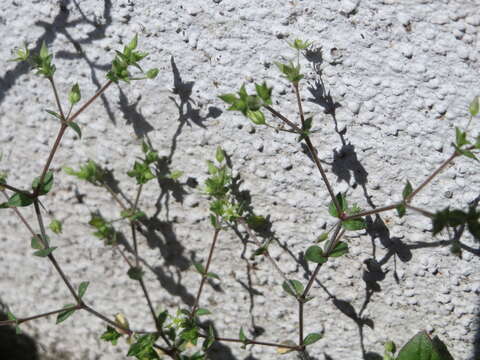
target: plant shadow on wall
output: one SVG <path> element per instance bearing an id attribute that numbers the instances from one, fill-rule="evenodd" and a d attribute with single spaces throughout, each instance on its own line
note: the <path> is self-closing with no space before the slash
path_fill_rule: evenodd
<path id="1" fill-rule="evenodd" d="M 44 28 L 44 33 L 36 41 L 32 51 L 38 53 L 43 43 L 49 45 L 53 43 L 59 34 L 63 35 L 71 42 L 77 53 L 62 51 L 57 52 L 56 57 L 64 59 L 70 59 L 83 58 L 87 63 L 91 70 L 91 77 L 94 84 L 100 89 L 101 84 L 95 70 L 108 71 L 111 64 L 98 64 L 91 60 L 83 50 L 82 46 L 89 45 L 98 40 L 105 39 L 106 29 L 112 24 L 112 17 L 111 12 L 112 4 L 111 0 L 103 0 L 103 11 L 101 19 L 89 19 L 82 10 L 79 2 L 74 0 L 62 0 L 58 2 L 58 12 L 51 23 L 39 20 L 34 25 Z M 14 85 L 19 77 L 29 72 L 29 66 L 25 63 L 21 62 L 16 65 L 14 69 L 7 71 L 0 79 L 0 103 L 2 102 L 7 93 Z M 87 24 L 94 28 L 81 39 L 76 39 L 70 33 L 68 29 Z M 101 98 L 107 112 L 111 121 L 115 121 L 106 97 L 102 94 Z M 70 20 L 71 11 L 67 7 L 73 3 L 80 15 L 80 18 Z"/>
<path id="2" fill-rule="evenodd" d="M 168 212 L 170 197 L 159 197 L 155 216 L 149 216 L 141 210 L 145 184 L 153 180 L 158 180 L 161 192 L 171 193 L 181 203 L 188 180 L 181 183 L 183 173 L 170 167 L 178 138 L 191 112 L 195 113 L 191 96 L 194 82 L 183 82 L 173 59 L 174 87 L 180 97 L 180 102 L 174 101 L 180 112 L 180 124 L 173 137 L 169 156 L 161 157 L 145 132 L 140 155 L 126 174 L 136 185 L 136 192 L 127 196 L 122 192 L 112 175 L 90 159 L 78 169 L 65 168 L 65 172 L 108 192 L 121 210 L 116 219 L 104 219 L 100 212 L 92 213 L 89 223 L 95 230 L 94 235 L 119 254 L 119 259 L 126 262 L 126 275 L 136 282 L 152 321 L 148 330 L 130 328 L 129 321 L 119 313 L 112 320 L 89 305 L 88 281 L 70 280 L 55 257 L 57 247 L 52 244 L 62 232 L 62 223 L 54 219 L 46 226 L 40 198 L 48 194 L 54 185 L 54 172 L 49 170 L 65 131 L 73 130 L 81 140 L 82 131 L 75 119 L 113 84 L 156 78 L 159 69 L 143 71 L 137 63 L 149 54 L 137 50 L 138 39 L 136 35 L 113 60 L 105 84 L 76 110 L 72 111 L 81 98 L 79 85 L 74 83 L 68 95 L 70 110 L 64 111 L 54 81 L 55 67 L 52 63 L 53 56 L 44 43 L 38 54 L 30 54 L 28 49 L 17 51 L 17 61 L 29 61 L 41 76 L 49 81 L 58 111 L 47 111 L 59 124 L 59 131 L 40 176 L 33 179 L 31 190 L 20 189 L 9 183 L 8 174 L 0 174 L 0 190 L 6 199 L 0 206 L 1 211 L 13 211 L 30 232 L 33 255 L 49 261 L 60 276 L 72 298 L 72 303 L 58 309 L 28 317 L 18 317 L 9 310 L 6 320 L 0 322 L 2 326 L 16 325 L 17 329 L 26 321 L 57 315 L 57 323 L 61 323 L 78 310 L 103 320 L 108 326 L 100 338 L 115 345 L 124 334 L 129 340 L 128 355 L 144 360 L 157 360 L 165 355 L 173 359 L 206 360 L 213 345 L 218 349 L 218 359 L 235 359 L 224 342 L 243 346 L 266 346 L 274 348 L 280 353 L 295 352 L 303 359 L 309 359 L 310 346 L 324 337 L 316 322 L 316 332 L 304 333 L 305 325 L 313 319 L 304 316 L 304 311 L 316 311 L 309 303 L 313 298 L 311 291 L 315 283 L 321 285 L 317 276 L 327 262 L 336 268 L 338 258 L 347 255 L 352 232 L 359 231 L 355 237 L 370 233 L 374 245 L 377 236 L 389 251 L 384 260 L 375 260 L 375 245 L 372 258 L 367 261 L 363 279 L 366 284 L 366 298 L 359 311 L 324 288 L 334 305 L 358 324 L 361 341 L 363 359 L 379 359 L 379 354 L 365 352 L 363 345 L 363 326 L 373 326 L 373 321 L 362 317 L 373 293 L 380 290 L 380 282 L 386 278 L 380 264 L 393 256 L 407 261 L 412 257 L 402 243 L 391 238 L 379 215 L 385 211 L 396 210 L 399 217 L 403 217 L 407 210 L 433 219 L 433 236 L 447 229 L 465 226 L 476 239 L 480 238 L 480 212 L 476 211 L 477 204 L 469 206 L 469 211 L 445 209 L 434 214 L 430 208 L 423 209 L 411 204 L 412 199 L 458 156 L 473 158 L 480 147 L 480 136 L 474 145 L 468 140 L 466 131 L 456 128 L 455 151 L 426 180 L 415 188 L 407 181 L 399 202 L 366 211 L 347 201 L 347 193 L 335 193 L 311 138 L 313 119 L 305 117 L 298 82 L 304 77 L 300 72 L 300 53 L 312 44 L 297 39 L 290 46 L 297 51 L 297 63 L 276 64 L 291 84 L 297 99 L 299 119 L 293 122 L 275 109 L 271 98 L 272 90 L 266 83 L 255 85 L 256 95 L 249 95 L 244 84 L 236 94 L 224 94 L 219 97 L 230 105 L 229 110 L 239 110 L 255 124 L 295 134 L 305 145 L 319 172 L 331 200 L 328 209 L 332 222 L 298 257 L 288 251 L 304 270 L 304 278 L 296 279 L 282 269 L 283 265 L 271 256 L 268 247 L 275 239 L 268 217 L 259 216 L 252 210 L 250 194 L 239 190 L 240 178 L 233 178 L 232 162 L 220 146 L 216 149 L 214 161 L 207 161 L 208 175 L 203 192 L 209 199 L 210 241 L 199 258 L 193 251 L 190 255 L 199 280 L 195 297 L 182 284 L 182 272 L 190 263 L 175 233 L 175 219 L 170 219 Z M 222 280 L 215 270 L 214 256 L 225 231 L 232 228 L 241 236 L 245 246 L 241 258 L 246 254 L 246 244 L 254 243 L 254 256 L 264 256 L 283 281 L 282 287 L 298 314 L 298 333 L 281 342 L 261 341 L 256 339 L 264 330 L 256 325 L 252 317 L 252 331 L 246 334 L 241 327 L 237 338 L 227 338 L 218 333 L 211 321 L 204 321 L 204 316 L 211 314 L 205 298 L 201 299 L 203 289 L 210 283 L 216 292 L 223 289 L 212 280 Z M 145 268 L 160 272 L 160 284 L 172 294 L 179 295 L 186 304 L 173 314 L 164 309 L 158 310 L 152 301 L 143 277 Z M 414 360 L 444 352 L 425 332 L 421 332 L 400 351 L 398 360 Z M 163 267 L 153 269 L 142 257 L 138 245 L 142 233 L 150 247 L 159 247 Z M 23 207 L 33 207 L 37 224 L 32 226 L 22 215 Z M 116 221 L 122 221 L 123 228 L 131 231 L 130 237 L 120 236 L 115 229 Z M 385 359 L 394 360 L 395 347 L 389 342 L 385 347 Z M 255 290 L 249 281 L 244 287 L 251 293 L 250 311 L 253 316 Z M 479 113 L 480 100 L 477 96 L 470 106 L 472 117 Z M 459 237 L 450 239 L 453 250 L 462 251 Z M 272 115 L 274 122 L 267 123 L 263 110 Z M 132 68 L 140 69 L 140 76 L 129 73 Z M 132 109 L 127 103 L 123 109 L 137 112 L 135 103 Z M 197 346 L 195 355 L 189 352 L 192 346 Z M 246 262 L 248 275 L 253 263 Z M 422 342 L 421 351 L 417 351 L 417 342 Z M 438 359 L 452 360 L 448 354 Z M 376 224 L 372 219 L 373 214 L 379 219 Z"/>

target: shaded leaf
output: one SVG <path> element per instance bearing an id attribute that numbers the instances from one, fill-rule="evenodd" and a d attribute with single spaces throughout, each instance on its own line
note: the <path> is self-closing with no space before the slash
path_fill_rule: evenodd
<path id="1" fill-rule="evenodd" d="M 308 248 L 305 254 L 305 259 L 311 262 L 321 264 L 325 263 L 328 259 L 328 258 L 324 256 L 323 250 L 318 246 L 313 245 Z"/>
<path id="2" fill-rule="evenodd" d="M 73 314 L 76 310 L 77 309 L 68 309 L 70 310 L 66 310 L 58 314 L 56 322 L 56 324 L 58 324 L 64 321 Z M 75 304 L 69 304 L 64 306 L 65 309 L 71 308 L 75 306 Z"/>
<path id="3" fill-rule="evenodd" d="M 329 257 L 339 257 L 345 255 L 347 252 L 348 254 L 348 245 L 344 242 L 339 242 L 331 252 L 330 251 Z"/>

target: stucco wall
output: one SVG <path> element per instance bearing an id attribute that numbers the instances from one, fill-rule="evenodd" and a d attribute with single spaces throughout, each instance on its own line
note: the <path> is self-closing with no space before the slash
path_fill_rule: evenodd
<path id="1" fill-rule="evenodd" d="M 86 301 L 109 317 L 122 311 L 136 328 L 153 327 L 138 285 L 127 277 L 123 260 L 94 237 L 87 223 L 91 212 L 99 209 L 107 219 L 120 216 L 109 194 L 66 175 L 61 169 L 92 159 L 112 170 L 123 193 L 131 199 L 135 193 L 134 181 L 125 174 L 140 153 L 140 138 L 147 136 L 161 155 L 171 160 L 168 168 L 186 172 L 178 184 L 158 180 L 147 185 L 140 203 L 152 221 L 149 239 L 141 238 L 141 256 L 148 265 L 145 277 L 155 306 L 174 309 L 194 298 L 200 276 L 189 268 L 191 258 L 206 259 L 212 233 L 208 218 L 208 201 L 202 194 L 207 159 L 212 159 L 218 144 L 231 156 L 234 170 L 243 180 L 241 189 L 249 192 L 256 212 L 270 217 L 277 240 L 270 249 L 288 275 L 306 283 L 305 276 L 314 269 L 300 261 L 302 253 L 333 219 L 327 213 L 328 194 L 313 163 L 305 155 L 293 135 L 253 126 L 237 113 L 227 112 L 218 94 L 236 91 L 242 83 L 265 80 L 274 87 L 275 107 L 295 119 L 295 97 L 273 63 L 294 56 L 286 43 L 296 38 L 311 40 L 322 52 L 302 60 L 306 77 L 301 89 L 307 111 L 314 115 L 314 141 L 336 191 L 344 191 L 363 208 L 388 204 L 399 199 L 406 179 L 417 185 L 451 154 L 455 126 L 466 126 L 468 101 L 479 92 L 479 54 L 480 6 L 476 0 L 290 1 L 270 0 L 224 1 L 14 1 L 0 2 L 1 63 L 0 78 L 0 171 L 9 170 L 9 183 L 26 188 L 42 169 L 60 124 L 42 110 L 54 107 L 48 82 L 28 73 L 26 66 L 9 61 L 12 49 L 25 41 L 37 49 L 44 40 L 55 53 L 56 81 L 62 96 L 78 81 L 85 99 L 101 85 L 115 51 L 138 32 L 141 47 L 150 53 L 144 68 L 156 66 L 161 70 L 157 80 L 113 87 L 78 119 L 84 134 L 80 141 L 69 131 L 53 163 L 56 185 L 43 202 L 54 218 L 64 221 L 64 234 L 53 237 L 57 258 L 73 282 L 90 281 Z M 316 298 L 306 305 L 306 333 L 325 329 L 325 337 L 310 348 L 315 359 L 377 359 L 387 338 L 402 344 L 422 328 L 444 339 L 456 359 L 474 359 L 480 286 L 478 247 L 467 235 L 461 239 L 467 247 L 461 259 L 450 254 L 446 233 L 432 238 L 430 221 L 410 212 L 403 220 L 390 211 L 376 220 L 371 232 L 358 232 L 349 238 L 350 254 L 324 266 L 311 292 Z M 221 336 L 237 337 L 240 326 L 251 331 L 253 324 L 266 330 L 257 340 L 272 341 L 297 340 L 297 307 L 295 301 L 281 290 L 281 280 L 263 257 L 247 263 L 254 246 L 248 245 L 246 252 L 240 238 L 232 231 L 222 233 L 212 269 L 223 277 L 222 282 L 206 287 L 202 302 L 216 314 L 210 317 Z M 48 261 L 32 256 L 29 234 L 10 210 L 0 211 L 0 300 L 20 317 L 56 309 L 71 301 L 67 290 Z M 56 327 L 54 318 L 35 321 L 21 327 L 33 339 L 40 354 L 58 354 L 57 359 L 124 359 L 127 347 L 123 340 L 117 348 L 98 340 L 106 325 L 86 313 L 79 313 Z M 415 199 L 418 206 L 436 209 L 465 205 L 479 196 L 478 164 L 461 157 Z M 224 344 L 212 350 L 212 359 L 277 359 L 275 349 L 259 347 L 243 349 L 236 345 Z M 336 122 L 325 110 L 325 94 L 330 94 L 336 106 Z M 479 130 L 478 121 L 471 124 L 473 135 Z M 30 208 L 22 213 L 34 223 Z M 129 236 L 128 227 L 117 227 Z"/>

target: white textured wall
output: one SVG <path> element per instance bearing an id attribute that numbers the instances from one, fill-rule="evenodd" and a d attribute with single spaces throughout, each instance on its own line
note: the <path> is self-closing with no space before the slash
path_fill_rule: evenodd
<path id="1" fill-rule="evenodd" d="M 237 90 L 242 83 L 265 80 L 274 87 L 275 107 L 295 118 L 295 99 L 286 81 L 280 78 L 273 61 L 286 61 L 292 53 L 286 42 L 298 37 L 310 40 L 323 49 L 322 71 L 325 88 L 337 104 L 336 118 L 340 136 L 332 119 L 316 101 L 319 77 L 311 61 L 303 60 L 306 77 L 302 89 L 306 110 L 314 114 L 316 133 L 313 139 L 326 166 L 336 191 L 346 191 L 362 206 L 368 209 L 367 195 L 377 207 L 398 200 L 406 179 L 417 185 L 451 153 L 454 127 L 466 125 L 467 103 L 479 92 L 479 54 L 480 7 L 477 0 L 289 1 L 274 0 L 108 1 L 1 1 L 0 31 L 2 35 L 0 81 L 0 171 L 9 170 L 9 183 L 26 188 L 42 168 L 59 125 L 42 110 L 54 107 L 48 82 L 26 72 L 26 67 L 8 61 L 11 49 L 25 41 L 36 48 L 44 39 L 56 54 L 56 80 L 62 96 L 77 81 L 85 98 L 101 84 L 113 54 L 135 33 L 140 34 L 140 47 L 151 53 L 144 67 L 158 66 L 161 71 L 157 80 L 113 87 L 79 119 L 85 137 L 79 141 L 69 131 L 53 164 L 56 186 L 43 203 L 53 216 L 64 221 L 65 234 L 53 237 L 58 260 L 74 283 L 91 281 L 86 300 L 109 317 L 123 311 L 137 329 L 153 326 L 137 284 L 128 278 L 122 260 L 93 236 L 87 224 L 90 212 L 98 209 L 111 220 L 120 214 L 108 194 L 65 175 L 60 169 L 92 158 L 115 172 L 121 190 L 132 199 L 135 184 L 124 174 L 140 153 L 138 136 L 147 135 L 162 156 L 171 156 L 171 168 L 187 172 L 176 189 L 154 181 L 147 185 L 140 206 L 158 219 L 149 239 L 141 238 L 141 255 L 150 266 L 145 276 L 154 302 L 159 309 L 192 302 L 200 276 L 188 268 L 191 256 L 205 260 L 212 233 L 208 219 L 208 201 L 200 194 L 206 174 L 205 159 L 211 159 L 218 144 L 228 152 L 257 213 L 270 214 L 276 236 L 288 251 L 275 244 L 270 249 L 289 276 L 305 281 L 306 267 L 297 260 L 326 224 L 333 223 L 326 210 L 329 197 L 312 162 L 303 154 L 294 136 L 252 126 L 238 114 L 227 112 L 217 95 Z M 316 298 L 306 305 L 306 333 L 325 328 L 325 338 L 309 348 L 315 359 L 362 360 L 361 333 L 365 352 L 382 353 L 383 342 L 390 338 L 401 344 L 422 328 L 437 334 L 447 343 L 456 359 L 473 359 L 480 286 L 478 246 L 465 236 L 462 241 L 474 251 L 464 251 L 462 260 L 450 255 L 446 234 L 432 238 L 429 220 L 410 214 L 401 220 L 392 212 L 381 215 L 385 225 L 376 237 L 359 232 L 349 240 L 351 253 L 324 266 L 312 291 Z M 262 258 L 248 279 L 241 240 L 232 232 L 222 233 L 212 269 L 224 278 L 216 289 L 207 285 L 202 302 L 216 314 L 211 317 L 220 335 L 236 337 L 240 326 L 252 330 L 251 319 L 266 332 L 257 339 L 267 341 L 297 340 L 297 305 L 281 291 L 281 280 Z M 0 211 L 0 300 L 20 317 L 58 308 L 70 301 L 68 292 L 48 261 L 31 255 L 29 234 L 9 209 Z M 21 328 L 36 341 L 40 354 L 64 352 L 57 359 L 125 359 L 126 343 L 114 347 L 98 340 L 106 325 L 86 313 L 78 313 L 57 327 L 53 318 L 28 323 Z M 464 205 L 479 195 L 478 164 L 461 157 L 415 200 L 417 206 L 439 208 Z M 212 359 L 274 359 L 275 349 L 256 347 L 244 350 L 233 344 L 212 351 Z M 363 279 L 374 276 L 379 290 L 370 294 Z M 374 265 L 376 259 L 381 269 L 369 274 L 366 264 Z M 250 282 L 255 291 L 253 302 L 244 286 Z M 200 183 L 197 189 L 186 185 L 188 176 Z M 23 213 L 34 223 L 30 209 Z M 250 244 L 246 252 L 246 259 L 254 249 Z M 478 121 L 470 127 L 479 131 Z"/>

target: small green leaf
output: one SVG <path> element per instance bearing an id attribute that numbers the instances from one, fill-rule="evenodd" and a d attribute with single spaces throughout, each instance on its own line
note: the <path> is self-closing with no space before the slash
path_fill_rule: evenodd
<path id="1" fill-rule="evenodd" d="M 9 311 L 7 311 L 7 319 L 13 321 L 15 321 L 15 330 L 17 335 L 21 334 L 22 332 L 22 331 L 18 325 L 18 321 L 16 317 Z"/>
<path id="2" fill-rule="evenodd" d="M 159 72 L 159 69 L 155 68 L 151 68 L 153 69 L 149 69 L 146 73 L 147 74 L 145 74 L 148 79 L 152 79 L 156 78 Z"/>
<path id="3" fill-rule="evenodd" d="M 304 345 L 308 346 L 316 342 L 322 338 L 323 336 L 322 334 L 318 333 L 311 333 L 307 335 L 304 340 Z"/>
<path id="4" fill-rule="evenodd" d="M 217 274 L 212 272 L 208 272 L 206 275 L 206 277 L 210 278 L 214 278 L 215 279 L 220 280 L 220 278 Z"/>
<path id="5" fill-rule="evenodd" d="M 45 111 L 49 114 L 57 118 L 58 119 L 63 121 L 63 117 L 62 119 L 61 115 L 54 111 L 46 109 Z"/>
<path id="6" fill-rule="evenodd" d="M 346 230 L 354 231 L 359 230 L 365 229 L 366 227 L 366 222 L 361 218 L 355 218 L 357 219 L 352 219 L 346 220 L 342 222 L 342 227 Z"/>
<path id="7" fill-rule="evenodd" d="M 384 345 L 384 347 L 385 351 L 394 354 L 396 351 L 396 346 L 394 342 L 392 341 L 387 341 Z"/>
<path id="8" fill-rule="evenodd" d="M 78 297 L 81 299 L 84 295 L 89 285 L 89 282 L 81 282 L 79 286 L 78 293 Z"/>
<path id="9" fill-rule="evenodd" d="M 262 111 L 258 110 L 254 111 L 250 110 L 247 110 L 246 114 L 247 116 L 254 124 L 259 125 L 263 125 L 266 123 L 265 118 L 265 117 Z"/>
<path id="10" fill-rule="evenodd" d="M 402 218 L 406 213 L 406 208 L 405 204 L 401 203 L 403 204 L 398 205 L 396 208 L 397 212 L 399 217 Z"/>
<path id="11" fill-rule="evenodd" d="M 37 249 L 42 249 L 44 248 L 40 240 L 37 236 L 35 236 L 31 238 L 31 247 L 34 249 L 39 250 Z M 40 236 L 39 234 L 38 236 Z"/>
<path id="12" fill-rule="evenodd" d="M 225 158 L 225 154 L 221 147 L 219 145 L 216 150 L 216 155 L 215 153 L 216 160 L 218 163 L 222 163 L 223 162 Z"/>
<path id="13" fill-rule="evenodd" d="M 328 259 L 328 258 L 324 256 L 323 251 L 319 246 L 313 245 L 308 248 L 305 254 L 305 259 L 312 262 L 316 263 L 321 264 L 325 263 Z"/>
<path id="14" fill-rule="evenodd" d="M 284 281 L 282 285 L 283 290 L 289 294 L 295 297 L 299 296 L 303 293 L 304 289 L 303 285 L 300 281 L 296 280 L 288 280 L 288 282 Z"/>
<path id="15" fill-rule="evenodd" d="M 443 343 L 437 338 L 434 341 L 423 331 L 414 336 L 399 352 L 397 359 L 398 360 L 453 360 L 453 358 L 448 351 Z"/>
<path id="16" fill-rule="evenodd" d="M 81 129 L 77 123 L 72 121 L 68 121 L 67 123 L 66 121 L 67 126 L 68 126 L 77 133 L 77 134 L 80 140 L 82 136 L 82 134 Z"/>
<path id="17" fill-rule="evenodd" d="M 136 49 L 138 42 L 138 36 L 137 33 L 126 47 L 127 49 L 132 50 Z"/>
<path id="18" fill-rule="evenodd" d="M 73 314 L 76 310 L 77 309 L 68 309 L 70 310 L 66 310 L 58 314 L 56 322 L 56 324 L 58 324 L 64 321 Z M 67 304 L 69 305 L 65 305 L 64 308 L 65 309 L 71 308 L 75 306 L 75 304 Z"/>
<path id="19" fill-rule="evenodd" d="M 130 267 L 130 268 L 127 273 L 130 279 L 135 280 L 141 280 L 144 274 L 144 272 L 141 267 Z"/>
<path id="20" fill-rule="evenodd" d="M 407 179 L 407 182 L 402 192 L 402 196 L 404 200 L 413 192 L 413 189 L 411 184 Z"/>
<path id="21" fill-rule="evenodd" d="M 110 342 L 114 345 L 116 345 L 118 341 L 118 339 L 122 336 L 118 331 L 117 333 L 116 329 L 108 325 L 107 326 L 107 330 L 101 335 L 101 339 L 105 341 Z"/>
<path id="22" fill-rule="evenodd" d="M 54 179 L 53 172 L 51 171 L 47 171 L 44 178 L 43 183 L 39 192 L 39 195 L 44 195 L 48 193 L 51 189 L 53 187 Z M 36 177 L 32 183 L 32 190 L 36 190 L 39 185 L 40 177 Z"/>
<path id="23" fill-rule="evenodd" d="M 323 242 L 324 241 L 328 239 L 329 232 L 325 232 L 323 233 L 319 236 L 317 238 L 315 241 L 317 243 Z"/>
<path id="24" fill-rule="evenodd" d="M 291 43 L 289 43 L 290 47 L 299 51 L 307 49 L 308 47 L 312 45 L 312 42 L 304 41 L 300 39 L 296 39 Z"/>
<path id="25" fill-rule="evenodd" d="M 243 328 L 244 327 L 241 327 L 239 333 L 239 337 L 240 341 L 241 341 L 245 344 L 247 342 L 247 338 L 244 333 Z"/>
<path id="26" fill-rule="evenodd" d="M 459 148 L 459 147 L 454 144 L 454 146 L 456 150 L 459 154 L 463 155 L 469 158 L 471 158 L 477 161 L 480 161 L 477 158 L 471 151 Z"/>
<path id="27" fill-rule="evenodd" d="M 62 231 L 62 224 L 59 220 L 55 219 L 54 219 L 50 222 L 49 226 L 50 230 L 56 234 L 60 234 Z"/>
<path id="28" fill-rule="evenodd" d="M 29 196 L 23 193 L 15 193 L 15 194 L 11 196 L 7 202 L 0 205 L 2 207 L 23 207 L 31 205 L 33 203 L 33 199 Z"/>
<path id="29" fill-rule="evenodd" d="M 204 275 L 206 271 L 205 270 L 204 266 L 200 263 L 193 263 L 194 267 L 195 267 L 196 271 L 202 275 Z"/>
<path id="30" fill-rule="evenodd" d="M 348 244 L 347 244 L 344 242 L 338 242 L 334 249 L 332 250 L 328 256 L 331 257 L 339 257 L 345 255 L 347 252 L 348 254 Z"/>
<path id="31" fill-rule="evenodd" d="M 234 94 L 224 94 L 219 96 L 220 99 L 229 104 L 234 104 L 238 99 L 236 95 Z"/>
<path id="32" fill-rule="evenodd" d="M 336 198 L 339 204 L 341 212 L 343 213 L 347 210 L 348 206 L 347 200 L 345 194 L 343 194 L 339 192 L 336 196 Z M 342 214 L 338 214 L 335 204 L 332 200 L 329 205 L 329 214 L 332 216 L 339 218 Z"/>
<path id="33" fill-rule="evenodd" d="M 48 48 L 45 42 L 46 41 L 43 41 L 41 47 L 39 54 L 39 56 L 41 59 L 45 59 L 47 58 L 49 54 L 48 53 Z"/>
<path id="34" fill-rule="evenodd" d="M 208 310 L 203 308 L 200 308 L 195 311 L 195 316 L 199 316 L 208 315 L 212 313 Z"/>
<path id="35" fill-rule="evenodd" d="M 78 83 L 77 83 L 73 85 L 68 95 L 68 99 L 71 105 L 73 105 L 79 102 L 81 98 L 81 94 L 80 89 Z"/>
<path id="36" fill-rule="evenodd" d="M 476 116 L 479 112 L 480 106 L 480 98 L 479 96 L 475 96 L 469 106 L 469 111 L 472 116 Z"/>
<path id="37" fill-rule="evenodd" d="M 42 249 L 34 252 L 33 255 L 35 256 L 42 257 L 46 257 L 50 255 L 57 247 L 50 247 L 48 248 Z"/>
<path id="38" fill-rule="evenodd" d="M 212 325 L 209 325 L 209 328 L 208 335 L 205 340 L 202 346 L 203 350 L 206 351 L 212 346 L 215 341 L 215 333 L 213 328 Z"/>
<path id="39" fill-rule="evenodd" d="M 255 84 L 256 91 L 259 98 L 261 98 L 264 103 L 270 105 L 272 104 L 271 96 L 272 90 L 272 88 L 269 88 L 265 82 L 262 84 Z"/>

